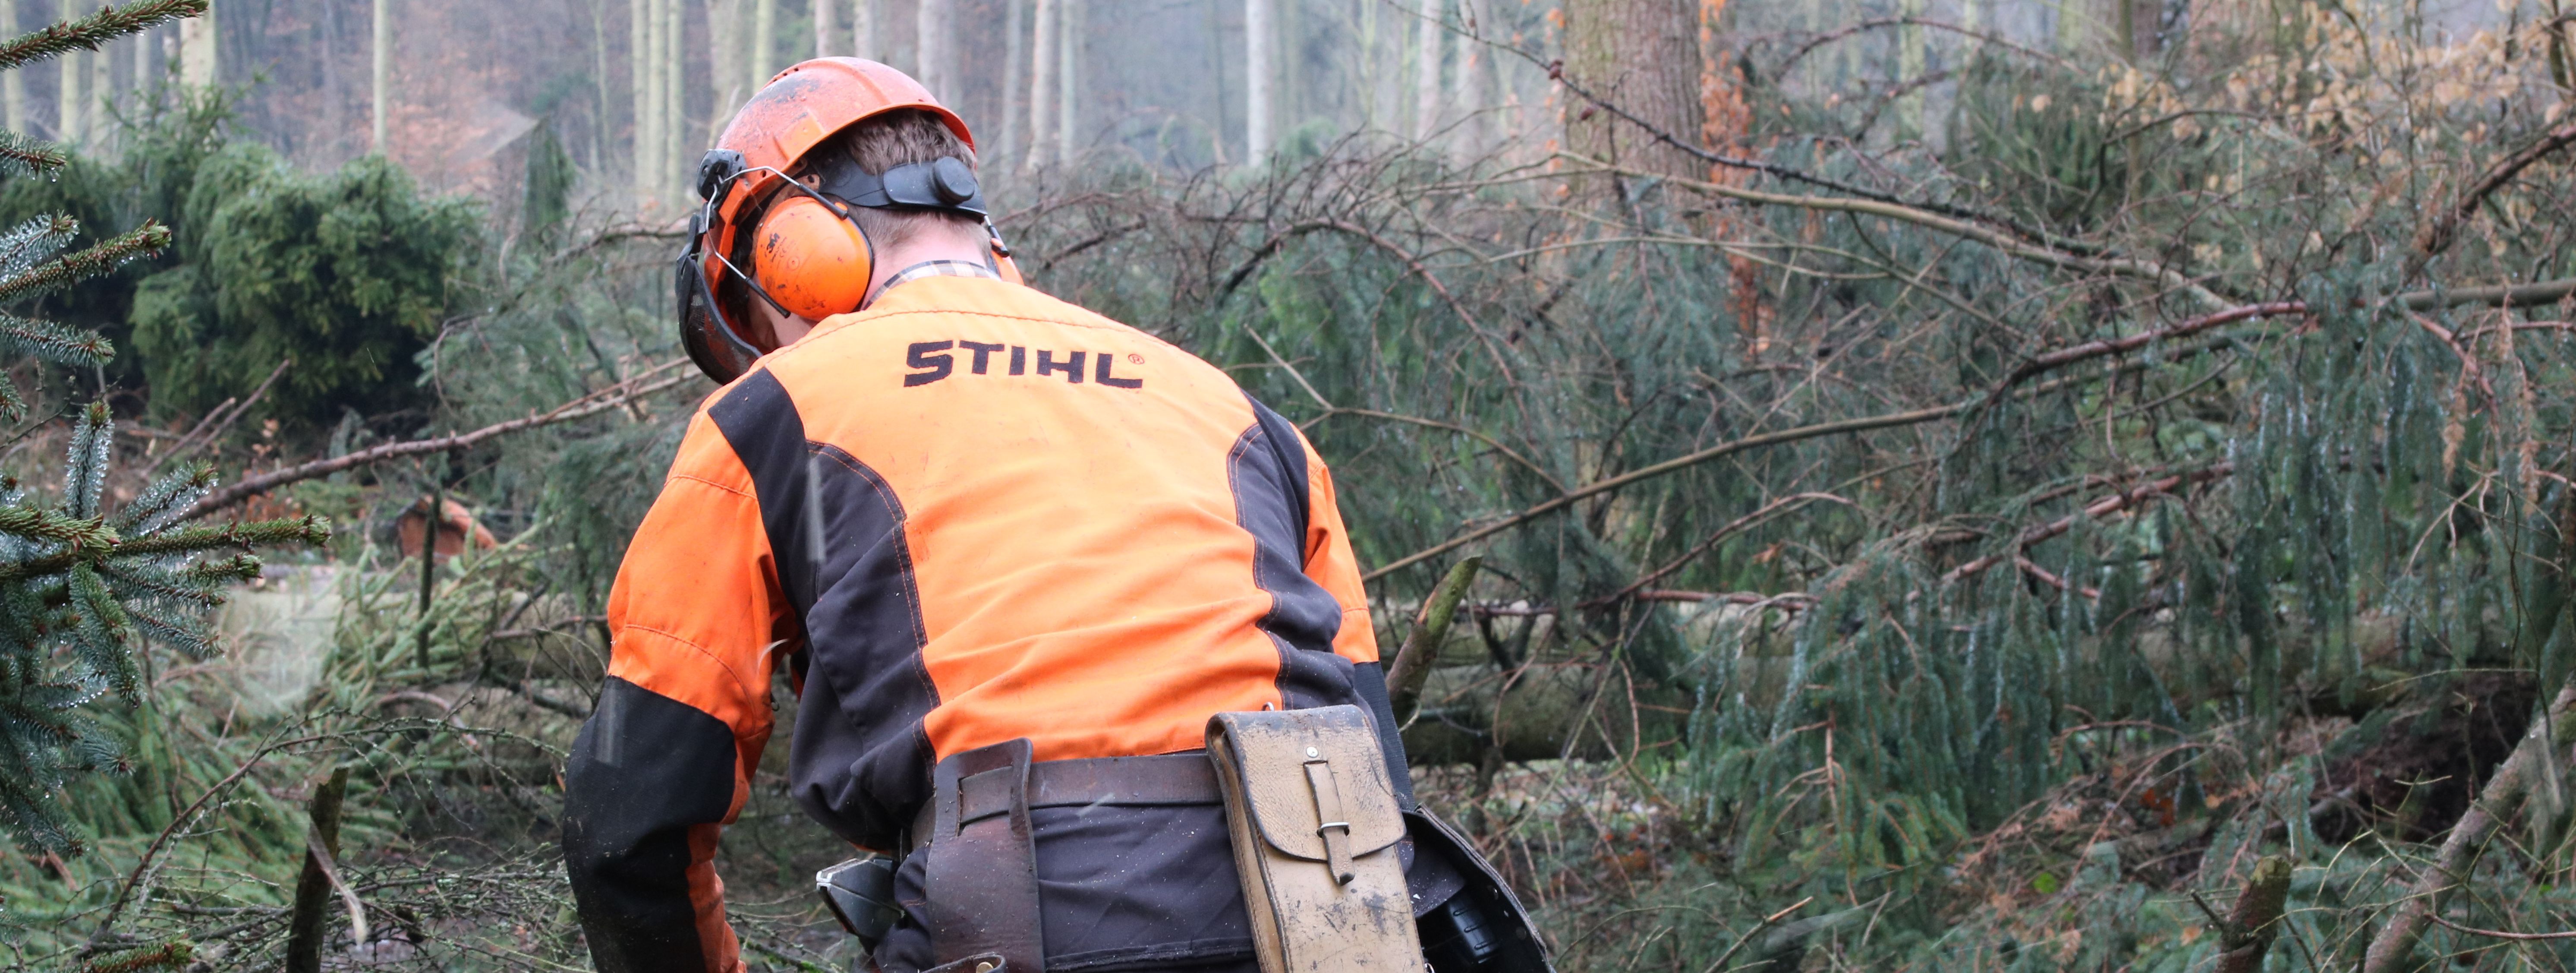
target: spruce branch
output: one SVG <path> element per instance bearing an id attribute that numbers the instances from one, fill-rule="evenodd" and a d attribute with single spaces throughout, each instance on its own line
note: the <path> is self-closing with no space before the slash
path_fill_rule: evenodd
<path id="1" fill-rule="evenodd" d="M 63 544 L 74 548 L 111 546 L 118 540 L 118 533 L 99 520 L 75 518 L 26 506 L 0 506 L 0 533 Z M 7 567 L 0 564 L 0 574 L 6 574 Z"/>
<path id="2" fill-rule="evenodd" d="M 145 0 L 122 7 L 108 6 L 85 18 L 58 23 L 0 44 L 0 70 L 13 69 L 32 62 L 53 58 L 77 50 L 96 50 L 105 43 L 168 22 L 205 14 L 209 0 Z"/>
<path id="3" fill-rule="evenodd" d="M 0 315 L 0 350 L 14 351 L 54 363 L 85 368 L 102 364 L 114 353 L 111 343 L 96 332 L 70 328 L 49 322 Z"/>
<path id="4" fill-rule="evenodd" d="M 156 221 L 147 220 L 135 229 L 35 267 L 22 274 L 0 281 L 0 304 L 13 303 L 50 292 L 111 271 L 131 260 L 156 254 L 167 247 L 171 238 L 170 230 Z"/>
<path id="5" fill-rule="evenodd" d="M 113 548 L 117 556 L 189 553 L 223 547 L 245 547 L 290 544 L 320 544 L 328 542 L 331 527 L 327 519 L 311 515 L 301 517 L 225 525 L 219 528 L 193 528 L 124 541 Z"/>
<path id="6" fill-rule="evenodd" d="M 0 173 L 11 175 L 34 175 L 52 171 L 66 165 L 70 156 L 56 145 L 13 132 L 0 130 Z"/>
<path id="7" fill-rule="evenodd" d="M 97 519 L 108 466 L 111 458 L 114 423 L 105 402 L 93 402 L 81 411 L 68 445 L 64 481 L 64 512 L 69 516 L 85 519 Z"/>

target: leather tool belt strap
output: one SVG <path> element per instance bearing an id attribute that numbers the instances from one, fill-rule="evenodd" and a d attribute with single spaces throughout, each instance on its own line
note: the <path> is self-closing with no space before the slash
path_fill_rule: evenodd
<path id="1" fill-rule="evenodd" d="M 1019 739 L 953 755 L 934 766 L 934 797 L 915 817 L 908 843 L 913 852 L 924 854 L 928 923 L 936 959 L 944 965 L 986 954 L 998 954 L 1012 973 L 1044 970 L 1041 917 L 1029 811 L 1033 808 L 1102 805 L 1217 805 L 1224 799 L 1205 755 L 1189 754 L 1032 762 L 1030 741 Z"/>

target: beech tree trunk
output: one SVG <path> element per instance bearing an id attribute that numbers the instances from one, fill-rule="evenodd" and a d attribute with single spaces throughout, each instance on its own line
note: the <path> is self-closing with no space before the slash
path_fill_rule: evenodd
<path id="1" fill-rule="evenodd" d="M 1672 137 L 1696 144 L 1699 139 L 1701 110 L 1698 87 L 1701 70 L 1695 0 L 1568 0 L 1564 3 L 1566 71 L 1578 84 Z M 1570 96 L 1564 106 L 1567 147 L 1576 154 L 1669 175 L 1704 177 L 1706 168 L 1686 153 L 1660 143 L 1654 136 L 1607 112 L 1585 112 L 1589 106 Z"/>
<path id="2" fill-rule="evenodd" d="M 754 9 L 748 41 L 749 54 L 747 62 L 751 72 L 742 89 L 743 98 L 756 91 L 779 69 L 775 62 L 776 40 L 777 0 L 754 0 Z"/>
<path id="3" fill-rule="evenodd" d="M 1442 0 L 1427 0 L 1415 25 L 1416 50 L 1414 135 L 1418 139 L 1427 139 L 1438 129 L 1440 112 L 1440 95 L 1442 72 L 1442 38 L 1444 31 L 1440 21 L 1443 5 Z"/>
<path id="4" fill-rule="evenodd" d="M 954 101 L 950 44 L 952 36 L 949 26 L 950 3 L 945 0 L 918 0 L 916 7 L 916 78 L 937 98 L 944 102 Z"/>
<path id="5" fill-rule="evenodd" d="M 630 76 L 632 102 L 632 130 L 631 135 L 633 187 L 638 200 L 649 199 L 653 193 L 652 172 L 658 138 L 655 119 L 658 102 L 658 88 L 651 72 L 658 48 L 658 36 L 652 27 L 657 21 L 655 0 L 628 0 Z"/>
<path id="6" fill-rule="evenodd" d="M 1001 138 L 994 145 L 991 159 L 985 161 L 987 165 L 997 165 L 1010 153 L 1018 150 L 1021 144 L 1022 107 L 1026 68 L 1026 57 L 1027 0 L 1007 0 L 1005 11 L 1005 73 L 999 101 L 1002 123 Z"/>
<path id="7" fill-rule="evenodd" d="M 218 5 L 210 1 L 207 13 L 181 21 L 179 27 L 181 78 L 183 83 L 194 86 L 212 85 L 218 78 L 217 25 Z"/>
<path id="8" fill-rule="evenodd" d="M 391 58 L 391 21 L 390 0 L 374 0 L 371 27 L 371 82 L 372 88 L 371 151 L 378 154 L 387 153 L 389 97 L 389 77 Z"/>
<path id="9" fill-rule="evenodd" d="M 1036 0 L 1031 40 L 1028 145 L 1021 162 L 1024 171 L 1033 171 L 1045 163 L 1048 153 L 1049 126 L 1055 101 L 1054 88 L 1059 0 Z"/>
<path id="10" fill-rule="evenodd" d="M 4 117 L 7 130 L 27 135 L 26 91 L 23 77 L 16 70 L 0 74 L 0 117 Z M 0 28 L 11 37 L 23 33 L 17 0 L 0 0 Z"/>
<path id="11" fill-rule="evenodd" d="M 1491 60 L 1479 39 L 1484 36 L 1487 26 L 1484 14 L 1491 0 L 1458 0 L 1458 15 L 1464 32 L 1454 35 L 1453 82 L 1450 110 L 1464 122 L 1458 136 L 1458 155 L 1472 157 L 1485 151 L 1491 143 L 1491 121 L 1486 112 L 1493 77 Z"/>
<path id="12" fill-rule="evenodd" d="M 818 58 L 835 56 L 838 52 L 837 39 L 836 7 L 838 0 L 812 0 L 812 14 L 815 44 L 813 56 Z"/>
<path id="13" fill-rule="evenodd" d="M 78 146 L 84 142 L 86 134 L 82 124 L 86 102 L 82 92 L 85 75 L 83 59 L 85 51 L 65 52 L 59 62 L 59 85 L 57 99 L 57 139 L 68 145 Z M 59 0 L 59 20 L 68 21 L 78 16 L 80 11 L 76 0 Z"/>
<path id="14" fill-rule="evenodd" d="M 881 61 L 885 60 L 879 45 L 877 26 L 879 21 L 874 8 L 875 0 L 853 0 L 851 10 L 851 46 L 849 50 L 852 56 Z"/>
<path id="15" fill-rule="evenodd" d="M 1245 0 L 1244 12 L 1246 53 L 1246 164 L 1258 165 L 1270 156 L 1274 136 L 1272 112 L 1274 64 L 1273 53 L 1276 42 L 1270 0 Z"/>
<path id="16" fill-rule="evenodd" d="M 713 129 L 720 132 L 733 111 L 766 76 L 757 76 L 757 62 L 759 6 L 775 0 L 704 0 L 709 60 L 710 87 L 715 101 L 711 121 Z M 684 117 L 683 102 L 674 97 L 673 118 Z M 687 162 L 687 153 L 675 145 L 672 159 Z"/>
<path id="17" fill-rule="evenodd" d="M 1058 48 L 1059 63 L 1055 117 L 1057 140 L 1057 159 L 1068 162 L 1075 156 L 1078 144 L 1080 73 L 1085 23 L 1085 0 L 1057 0 L 1060 37 Z"/>

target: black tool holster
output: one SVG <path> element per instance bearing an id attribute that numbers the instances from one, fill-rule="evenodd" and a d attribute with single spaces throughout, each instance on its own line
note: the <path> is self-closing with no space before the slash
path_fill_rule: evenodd
<path id="1" fill-rule="evenodd" d="M 988 954 L 998 954 L 1012 973 L 1034 973 L 1045 969 L 1039 893 L 1028 798 L 1033 746 L 1023 738 L 952 755 L 934 765 L 932 831 L 924 848 L 928 922 L 936 961 L 944 965 Z"/>

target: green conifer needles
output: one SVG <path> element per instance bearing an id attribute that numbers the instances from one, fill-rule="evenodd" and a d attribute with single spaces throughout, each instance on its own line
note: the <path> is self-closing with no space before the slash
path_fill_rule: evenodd
<path id="1" fill-rule="evenodd" d="M 97 50 L 103 43 L 165 23 L 203 14 L 208 10 L 209 0 L 149 0 L 120 7 L 110 5 L 83 19 L 58 23 L 0 44 L 0 70 L 13 69 L 33 62 L 45 60 L 76 50 Z"/>
<path id="2" fill-rule="evenodd" d="M 213 527 L 188 526 L 184 513 L 215 484 L 212 468 L 196 463 L 143 486 L 117 511 L 106 510 L 114 455 L 113 418 L 103 401 L 81 408 L 69 438 L 58 497 L 33 497 L 11 478 L 0 477 L 0 825 L 28 850 L 77 854 L 82 843 L 54 801 L 74 773 L 128 770 L 124 749 L 82 710 L 110 692 L 131 706 L 146 689 L 137 654 L 139 638 L 153 639 L 195 660 L 218 651 L 204 622 L 206 610 L 222 602 L 224 586 L 260 574 L 257 546 L 323 542 L 329 526 L 315 517 Z M 0 231 L 0 307 L 16 306 L 168 247 L 170 231 L 153 221 L 59 257 L 79 228 L 68 216 L 47 216 Z M 206 10 L 205 0 L 157 0 L 115 8 L 0 44 L 2 70 Z M 33 318 L 0 313 L 0 354 L 85 369 L 103 365 L 114 353 L 104 336 Z M 42 175 L 65 164 L 62 152 L 0 132 L 0 171 Z M 0 380 L 0 409 L 16 420 L 26 411 L 25 397 L 13 383 Z"/>

